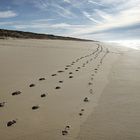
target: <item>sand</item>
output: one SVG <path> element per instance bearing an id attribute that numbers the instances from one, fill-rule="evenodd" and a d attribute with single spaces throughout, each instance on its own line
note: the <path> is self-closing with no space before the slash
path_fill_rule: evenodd
<path id="1" fill-rule="evenodd" d="M 139 110 L 140 104 L 140 51 L 138 51 L 130 50 L 132 51 L 124 52 L 124 55 L 121 55 L 118 61 L 113 65 L 108 78 L 109 78 L 109 82 L 106 87 L 105 87 L 99 100 L 98 105 L 91 114 L 81 127 L 79 135 L 77 138 L 79 140 L 93 140 L 91 139 L 98 140 L 139 140 L 140 138 L 140 108 Z"/>
<path id="2" fill-rule="evenodd" d="M 67 41 L 53 40 L 33 40 L 29 39 L 25 40 L 15 39 L 11 39 L 7 40 L 0 40 L 0 123 L 0 138 L 6 140 L 77 140 L 102 140 L 115 139 L 119 140 L 124 139 L 139 139 L 140 135 L 139 116 L 140 115 L 139 108 L 140 101 L 139 94 L 139 78 L 140 80 L 139 67 L 140 57 L 139 52 L 131 49 L 121 48 L 102 43 L 94 42 Z"/>

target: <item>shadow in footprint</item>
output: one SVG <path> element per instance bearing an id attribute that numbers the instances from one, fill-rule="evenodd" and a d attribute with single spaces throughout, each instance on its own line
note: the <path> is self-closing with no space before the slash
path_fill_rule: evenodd
<path id="1" fill-rule="evenodd" d="M 42 94 L 40 95 L 41 97 L 42 98 L 46 97 L 46 94 Z"/>
<path id="2" fill-rule="evenodd" d="M 58 86 L 56 87 L 54 88 L 56 89 L 60 89 L 62 88 Z"/>
<path id="3" fill-rule="evenodd" d="M 13 125 L 17 122 L 16 120 L 12 120 L 7 122 L 7 127 L 9 127 Z"/>
<path id="4" fill-rule="evenodd" d="M 91 89 L 89 90 L 90 94 L 93 94 L 93 89 Z"/>
<path id="5" fill-rule="evenodd" d="M 39 107 L 38 105 L 35 106 L 34 107 L 33 105 L 32 110 L 36 110 L 40 108 Z"/>
<path id="6" fill-rule="evenodd" d="M 74 74 L 71 72 L 69 72 L 69 74 Z"/>
<path id="7" fill-rule="evenodd" d="M 69 78 L 73 78 L 73 76 L 69 76 Z"/>
<path id="8" fill-rule="evenodd" d="M 93 79 L 95 78 L 91 77 L 91 81 L 95 80 Z"/>
<path id="9" fill-rule="evenodd" d="M 62 135 L 67 135 L 69 130 L 70 130 L 70 126 L 68 124 L 62 132 Z"/>
<path id="10" fill-rule="evenodd" d="M 68 133 L 68 131 L 67 130 L 63 130 L 62 133 L 62 135 L 67 135 Z"/>
<path id="11" fill-rule="evenodd" d="M 89 82 L 88 85 L 93 85 L 93 83 Z"/>
<path id="12" fill-rule="evenodd" d="M 79 114 L 81 117 L 83 115 L 84 109 L 81 109 L 81 112 Z"/>
<path id="13" fill-rule="evenodd" d="M 45 80 L 45 78 L 39 78 L 39 81 L 41 81 Z"/>
<path id="14" fill-rule="evenodd" d="M 6 102 L 1 102 L 0 105 L 0 107 L 4 107 Z"/>
<path id="15" fill-rule="evenodd" d="M 89 100 L 86 96 L 83 101 L 85 102 L 89 102 Z"/>
<path id="16" fill-rule="evenodd" d="M 30 84 L 29 87 L 35 87 L 35 84 Z"/>
<path id="17" fill-rule="evenodd" d="M 61 70 L 59 71 L 58 72 L 58 73 L 62 73 L 65 72 Z"/>
<path id="18" fill-rule="evenodd" d="M 66 65 L 66 67 L 71 67 L 71 65 Z"/>
<path id="19" fill-rule="evenodd" d="M 53 74 L 50 76 L 56 76 L 58 74 Z"/>
<path id="20" fill-rule="evenodd" d="M 82 116 L 84 114 L 80 112 L 79 115 L 80 116 Z"/>
<path id="21" fill-rule="evenodd" d="M 12 97 L 13 96 L 21 94 L 21 91 L 16 91 L 12 93 Z"/>

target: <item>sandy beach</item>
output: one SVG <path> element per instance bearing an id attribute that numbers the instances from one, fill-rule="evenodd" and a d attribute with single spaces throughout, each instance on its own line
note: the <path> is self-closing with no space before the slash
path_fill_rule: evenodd
<path id="1" fill-rule="evenodd" d="M 98 42 L 71 41 L 53 40 L 21 39 L 14 39 L 2 40 L 1 38 L 0 43 L 0 123 L 0 139 L 7 140 L 88 140 L 140 140 L 140 112 L 139 108 L 140 104 L 140 72 L 140 51 L 127 48 L 123 48 Z"/>

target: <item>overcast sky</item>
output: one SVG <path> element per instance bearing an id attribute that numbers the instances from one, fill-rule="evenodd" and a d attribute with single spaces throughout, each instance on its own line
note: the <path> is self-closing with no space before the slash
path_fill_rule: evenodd
<path id="1" fill-rule="evenodd" d="M 99 40 L 123 40 L 140 39 L 140 0 L 0 0 L 0 28 L 19 30 L 36 32 L 60 35 L 69 36 Z"/>

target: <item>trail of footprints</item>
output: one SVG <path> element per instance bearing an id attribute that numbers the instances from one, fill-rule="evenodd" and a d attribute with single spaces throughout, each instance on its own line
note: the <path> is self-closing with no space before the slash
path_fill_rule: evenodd
<path id="1" fill-rule="evenodd" d="M 65 70 L 58 70 L 57 73 L 52 74 L 51 77 L 54 77 L 59 75 L 59 74 L 67 72 L 70 68 L 77 64 L 78 62 L 83 60 L 84 61 L 84 63 L 80 66 L 79 66 L 74 70 L 76 71 L 71 71 L 67 74 L 69 74 L 69 77 L 67 78 L 71 79 L 74 78 L 74 72 L 78 72 L 88 64 L 94 60 L 97 59 L 97 58 L 101 52 L 102 53 L 104 53 L 104 55 L 101 58 L 98 65 L 97 64 L 97 68 L 95 68 L 93 73 L 92 73 L 90 77 L 90 81 L 88 82 L 89 90 L 89 94 L 92 94 L 93 96 L 93 91 L 95 92 L 93 88 L 93 85 L 94 77 L 97 73 L 99 69 L 102 64 L 104 59 L 109 52 L 107 48 L 105 52 L 105 53 L 103 51 L 103 49 L 101 45 L 99 44 L 97 44 L 98 46 L 95 51 L 89 54 L 76 59 L 77 60 L 72 61 L 72 63 L 68 65 L 67 64 L 65 68 L 63 69 Z M 6 126 L 9 127 L 10 127 L 16 124 L 18 120 L 19 119 L 13 119 L 15 120 L 11 120 L 7 121 Z M 68 134 L 71 127 L 72 126 L 68 125 L 63 129 L 65 130 L 62 130 L 62 135 L 66 135 Z M 23 93 L 20 91 L 16 91 L 10 94 L 13 96 L 18 96 Z M 34 111 L 39 109 L 40 107 L 39 105 L 35 105 L 30 108 Z M 4 101 L 5 102 L 0 102 L 0 108 L 1 108 L 5 107 L 6 103 L 7 105 L 8 103 Z M 90 101 L 89 98 L 90 97 L 84 97 L 83 100 L 83 102 L 88 103 Z M 82 108 L 79 113 L 79 116 L 82 116 L 84 114 L 85 110 L 86 109 Z M 44 81 L 47 79 L 43 77 L 42 77 L 38 79 L 39 82 Z M 33 83 L 32 82 L 29 86 L 29 88 L 34 88 L 36 85 Z M 42 94 L 41 93 L 40 98 L 44 98 L 48 95 L 44 94 Z M 57 90 L 61 89 L 61 86 L 56 86 L 55 89 Z M 63 80 L 59 80 L 58 83 L 63 84 L 64 82 Z M 89 59 L 85 61 L 84 60 L 84 59 L 88 58 L 89 58 Z"/>
<path id="2" fill-rule="evenodd" d="M 102 64 L 105 57 L 109 52 L 107 48 L 104 54 L 101 58 L 96 67 L 95 69 L 94 67 L 93 71 L 95 72 L 91 73 L 89 83 L 88 81 L 89 90 L 89 94 L 93 95 L 93 89 L 94 91 L 93 86 L 93 84 L 94 78 L 97 73 L 99 69 Z M 80 115 L 78 116 L 83 116 L 85 111 L 85 110 L 83 107 L 78 114 Z M 88 103 L 90 101 L 89 97 L 84 97 L 83 102 Z M 102 46 L 101 49 L 95 56 L 94 58 L 95 60 L 102 51 L 103 51 Z M 68 133 L 68 131 L 64 129 L 63 131 L 62 129 L 62 135 L 67 135 Z M 85 65 L 85 63 L 83 63 L 83 68 Z M 93 59 L 90 59 L 91 62 Z M 89 61 L 86 61 L 87 64 Z"/>

